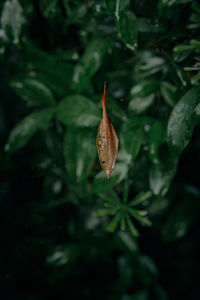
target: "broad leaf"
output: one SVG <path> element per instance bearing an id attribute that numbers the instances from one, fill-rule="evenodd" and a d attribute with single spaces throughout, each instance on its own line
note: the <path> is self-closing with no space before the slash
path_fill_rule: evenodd
<path id="1" fill-rule="evenodd" d="M 146 79 L 137 84 L 133 86 L 130 92 L 131 97 L 141 97 L 141 98 L 153 93 L 158 89 L 160 84 L 159 80 L 149 79 L 148 80 Z"/>
<path id="2" fill-rule="evenodd" d="M 167 103 L 171 106 L 174 107 L 174 106 L 177 102 L 176 96 L 175 92 L 176 94 L 177 89 L 174 85 L 168 82 L 164 81 L 162 81 L 161 84 L 161 93 L 163 97 L 166 102 Z"/>
<path id="3" fill-rule="evenodd" d="M 23 14 L 23 10 L 18 0 L 7 0 L 4 4 L 2 13 L 1 18 L 1 23 L 2 27 L 5 31 L 9 39 L 13 40 L 14 43 L 18 43 L 21 31 L 22 26 L 25 20 Z"/>
<path id="4" fill-rule="evenodd" d="M 179 101 L 174 108 L 170 116 L 168 124 L 168 143 L 170 148 L 174 153 L 178 155 L 182 152 L 189 142 L 191 138 L 193 132 L 194 122 L 194 117 L 195 115 L 194 110 L 197 105 L 200 101 L 200 89 L 196 87 L 186 93 Z"/>
<path id="5" fill-rule="evenodd" d="M 65 98 L 58 104 L 57 111 L 57 118 L 65 125 L 73 125 L 77 126 L 82 127 L 96 126 L 100 120 L 100 112 L 93 102 L 92 102 L 87 98 L 81 95 L 75 95 L 69 96 Z"/>
<path id="6" fill-rule="evenodd" d="M 11 85 L 14 90 L 22 99 L 31 103 L 34 104 L 45 106 L 50 106 L 55 104 L 56 103 L 53 95 L 50 89 L 41 82 L 36 79 L 32 78 L 27 78 L 23 79 L 23 77 L 21 81 L 16 80 L 11 82 Z"/>
<path id="7" fill-rule="evenodd" d="M 44 129 L 49 122 L 53 116 L 54 112 L 54 109 L 45 109 L 33 113 L 28 116 L 22 120 L 14 127 L 9 136 L 8 139 L 5 149 L 8 153 L 12 153 L 16 151 L 18 149 L 23 147 L 38 130 Z"/>
<path id="8" fill-rule="evenodd" d="M 154 94 L 150 94 L 150 95 L 143 97 L 135 97 L 132 99 L 131 100 L 129 104 L 129 110 L 134 113 L 137 114 L 139 114 L 145 111 L 153 102 L 155 98 L 155 96 Z"/>
<path id="9" fill-rule="evenodd" d="M 135 126 L 135 124 L 130 121 L 129 121 L 124 124 L 123 124 L 120 135 L 121 145 L 122 150 L 126 151 L 127 153 L 131 155 L 133 161 L 137 156 L 138 154 L 142 144 L 144 132 L 144 126 Z"/>
<path id="10" fill-rule="evenodd" d="M 92 167 L 97 154 L 96 151 L 96 147 L 94 142 L 95 138 L 93 132 L 85 128 L 69 127 L 66 131 L 64 138 L 63 153 L 64 153 L 65 165 L 69 178 L 73 181 L 81 181 L 87 178 Z"/>
<path id="11" fill-rule="evenodd" d="M 84 90 L 85 86 L 89 84 L 89 79 L 96 73 L 100 66 L 101 66 L 104 55 L 105 55 L 108 48 L 108 42 L 104 39 L 105 40 L 97 38 L 92 40 L 91 40 L 89 44 L 81 58 L 80 63 L 75 66 L 74 71 L 72 78 L 72 84 L 75 90 L 81 91 Z"/>
<path id="12" fill-rule="evenodd" d="M 137 47 L 137 31 L 138 33 L 137 26 L 137 19 L 135 15 L 130 11 L 126 11 L 119 20 L 117 24 L 120 35 L 127 48 L 128 48 L 133 51 L 135 51 Z"/>
<path id="13" fill-rule="evenodd" d="M 175 157 L 169 157 L 163 165 L 152 165 L 152 166 L 149 173 L 149 181 L 150 187 L 154 195 L 159 195 L 164 196 L 167 192 L 170 186 L 175 174 L 177 169 L 178 159 Z"/>

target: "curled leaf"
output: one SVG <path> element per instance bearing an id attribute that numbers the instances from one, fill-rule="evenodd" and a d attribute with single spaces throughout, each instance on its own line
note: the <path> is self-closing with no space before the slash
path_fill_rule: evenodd
<path id="1" fill-rule="evenodd" d="M 108 116 L 107 114 L 106 105 L 106 85 L 104 85 L 104 91 L 101 103 L 102 103 L 103 112 L 103 116 L 99 126 L 96 143 L 97 145 L 98 154 L 100 162 L 102 169 L 106 172 L 108 180 L 114 167 L 118 150 L 118 138 L 115 131 L 111 121 Z"/>

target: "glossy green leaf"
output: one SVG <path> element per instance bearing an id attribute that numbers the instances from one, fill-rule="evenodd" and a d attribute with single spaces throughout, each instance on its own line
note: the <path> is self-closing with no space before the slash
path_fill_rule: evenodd
<path id="1" fill-rule="evenodd" d="M 45 106 L 50 106 L 55 104 L 56 103 L 53 95 L 50 89 L 41 82 L 36 79 L 32 78 L 23 78 L 19 81 L 20 80 L 15 80 L 11 82 L 11 86 L 14 90 L 23 100 L 27 101 L 32 104 L 40 105 Z"/>
<path id="2" fill-rule="evenodd" d="M 94 142 L 95 139 L 94 132 L 84 128 L 70 127 L 66 130 L 64 138 L 63 151 L 65 162 L 65 166 L 70 180 L 75 181 L 81 181 L 87 178 L 90 172 L 95 160 L 97 154 L 96 150 L 96 146 Z"/>
<path id="3" fill-rule="evenodd" d="M 167 192 L 175 175 L 177 169 L 178 159 L 175 157 L 169 157 L 164 165 L 152 165 L 149 174 L 149 181 L 150 187 L 154 195 L 159 195 L 164 196 Z"/>
<path id="4" fill-rule="evenodd" d="M 2 13 L 1 18 L 1 23 L 2 27 L 5 31 L 9 39 L 13 40 L 14 43 L 18 43 L 22 27 L 25 21 L 23 13 L 23 9 L 18 0 L 6 0 L 4 4 Z"/>
<path id="5" fill-rule="evenodd" d="M 36 47 L 31 42 L 25 42 L 25 52 L 26 58 L 30 63 L 29 67 L 32 72 L 36 72 L 37 76 L 37 80 L 41 81 L 44 84 L 48 87 L 60 97 L 64 97 L 70 93 L 71 87 L 71 80 L 74 68 L 73 65 L 62 61 L 62 60 L 58 55 L 54 55 L 44 51 Z"/>
<path id="6" fill-rule="evenodd" d="M 26 145 L 26 144 L 34 134 L 40 130 L 45 129 L 45 128 L 52 118 L 54 114 L 54 109 L 45 109 L 33 113 L 29 115 L 19 122 L 12 130 L 8 138 L 5 148 L 6 151 L 11 154 L 12 153 Z"/>
<path id="7" fill-rule="evenodd" d="M 159 149 L 160 145 L 164 142 L 166 133 L 166 130 L 164 126 L 160 121 L 156 121 L 152 126 L 149 133 L 149 157 L 151 161 L 155 164 L 157 164 L 160 162 L 159 153 Z"/>
<path id="8" fill-rule="evenodd" d="M 160 90 L 161 88 L 161 93 L 163 97 L 166 102 L 167 103 L 171 106 L 174 107 L 174 106 L 177 102 L 176 94 L 177 88 L 172 84 L 168 82 L 164 81 L 161 82 Z"/>
<path id="9" fill-rule="evenodd" d="M 103 58 L 105 55 L 108 48 L 108 41 L 105 39 L 96 38 L 92 40 L 91 40 L 86 49 L 80 60 L 80 62 L 75 66 L 74 71 L 72 78 L 72 86 L 80 91 L 85 88 L 83 87 L 88 84 L 88 80 L 95 74 L 101 65 L 102 63 Z"/>
<path id="10" fill-rule="evenodd" d="M 121 147 L 121 148 L 129 154 L 131 155 L 133 161 L 136 158 L 140 150 L 142 144 L 144 133 L 144 126 L 140 125 L 141 126 L 136 126 L 134 122 L 129 121 L 125 123 L 124 123 L 121 129 L 120 135 Z"/>
<path id="11" fill-rule="evenodd" d="M 159 87 L 160 83 L 159 80 L 150 79 L 146 79 L 137 84 L 133 86 L 130 92 L 131 97 L 141 97 L 141 98 L 153 93 L 156 92 Z"/>
<path id="12" fill-rule="evenodd" d="M 117 24 L 120 35 L 127 48 L 128 48 L 133 51 L 135 51 L 137 47 L 137 19 L 135 15 L 130 11 L 126 11 L 119 20 Z"/>
<path id="13" fill-rule="evenodd" d="M 174 108 L 171 114 L 169 119 L 167 131 L 168 135 L 168 143 L 170 148 L 174 153 L 178 155 L 182 152 L 189 142 L 192 136 L 194 124 L 193 120 L 194 118 L 194 110 L 197 105 L 200 101 L 200 89 L 196 87 L 188 91 L 178 102 Z"/>
<path id="14" fill-rule="evenodd" d="M 129 4 L 129 0 L 105 0 L 107 7 L 111 13 L 116 19 L 118 21 L 120 18 L 121 14 Z"/>
<path id="15" fill-rule="evenodd" d="M 155 98 L 155 95 L 153 94 L 151 94 L 145 97 L 134 97 L 134 98 L 130 100 L 129 106 L 129 110 L 134 113 L 137 114 L 139 114 L 145 111 L 153 102 Z"/>
<path id="16" fill-rule="evenodd" d="M 141 53 L 139 58 L 135 63 L 133 71 L 133 77 L 136 82 L 143 82 L 146 78 L 151 76 L 159 72 L 164 72 L 166 67 L 164 58 L 156 55 L 150 51 L 148 51 L 146 50 Z"/>
<path id="17" fill-rule="evenodd" d="M 70 125 L 70 126 L 74 125 L 80 127 L 84 127 L 97 126 L 100 121 L 100 111 L 98 108 L 92 101 L 85 97 L 81 95 L 76 95 L 76 94 L 67 97 L 60 101 L 58 105 L 56 113 L 58 120 L 62 122 L 65 125 Z"/>

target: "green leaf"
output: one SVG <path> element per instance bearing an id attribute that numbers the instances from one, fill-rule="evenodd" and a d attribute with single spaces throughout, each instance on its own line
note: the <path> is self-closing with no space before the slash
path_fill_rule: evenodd
<path id="1" fill-rule="evenodd" d="M 175 174 L 177 169 L 178 159 L 175 157 L 169 157 L 171 158 L 167 159 L 166 163 L 162 165 L 152 165 L 152 166 L 149 173 L 149 181 L 150 187 L 154 195 L 159 195 L 164 196 L 167 192 L 170 186 Z"/>
<path id="2" fill-rule="evenodd" d="M 117 162 L 109 180 L 108 181 L 105 173 L 103 170 L 98 173 L 95 177 L 93 183 L 93 189 L 94 193 L 98 194 L 107 190 L 108 190 L 112 189 L 115 185 L 119 184 L 126 176 L 128 171 L 128 167 L 126 164 L 119 162 Z"/>
<path id="3" fill-rule="evenodd" d="M 165 135 L 166 130 L 164 126 L 160 121 L 156 121 L 152 126 L 149 133 L 149 158 L 154 164 L 158 164 L 160 162 L 159 153 L 159 149 L 160 145 L 164 142 L 166 133 Z"/>
<path id="4" fill-rule="evenodd" d="M 154 23 L 151 19 L 147 18 L 143 18 L 141 17 L 139 18 L 138 19 L 138 31 L 144 34 L 147 34 L 143 37 L 147 37 L 145 38 L 149 39 L 155 36 L 156 36 L 157 33 L 164 33 L 166 29 L 164 24 L 162 23 L 158 23 L 158 20 L 154 21 Z"/>
<path id="5" fill-rule="evenodd" d="M 117 122 L 118 121 L 121 120 L 119 121 L 125 122 L 127 119 L 126 113 L 125 112 L 117 102 L 118 101 L 110 97 L 106 97 L 106 101 L 107 109 L 112 120 L 112 122 L 115 117 Z"/>
<path id="6" fill-rule="evenodd" d="M 126 46 L 128 48 L 133 51 L 135 51 L 137 47 L 137 31 L 138 33 L 137 26 L 137 19 L 135 15 L 130 11 L 126 11 L 119 20 L 117 24 L 118 30 L 122 39 Z"/>
<path id="7" fill-rule="evenodd" d="M 95 137 L 92 131 L 88 131 L 88 129 L 82 128 L 73 127 L 69 127 L 65 133 L 64 140 L 63 151 L 65 162 L 65 166 L 70 180 L 75 181 L 81 181 L 87 178 L 90 172 L 95 160 L 97 154 L 95 142 Z"/>
<path id="8" fill-rule="evenodd" d="M 76 95 L 76 94 L 67 97 L 60 101 L 60 102 L 57 107 L 57 112 L 56 112 L 58 120 L 64 124 L 64 125 L 68 125 L 72 126 L 73 125 L 81 127 L 84 127 L 97 126 L 100 121 L 100 111 L 99 111 L 97 106 L 87 98 L 81 95 Z"/>
<path id="9" fill-rule="evenodd" d="M 134 122 L 130 121 L 124 123 L 121 129 L 120 136 L 121 144 L 121 148 L 129 154 L 131 155 L 133 161 L 136 158 L 140 150 L 142 144 L 144 133 L 143 126 L 135 126 Z"/>
<path id="10" fill-rule="evenodd" d="M 132 99 L 131 100 L 129 104 L 129 110 L 135 114 L 139 114 L 145 111 L 153 102 L 155 98 L 155 95 L 153 94 L 151 94 L 147 96 L 142 98 L 143 97 L 135 97 Z"/>
<path id="11" fill-rule="evenodd" d="M 163 72 L 165 67 L 166 67 L 164 58 L 163 57 L 157 56 L 155 56 L 155 54 L 149 51 L 144 51 L 143 53 L 142 51 L 140 58 L 135 64 L 133 76 L 134 76 L 135 80 L 141 80 L 147 77 L 152 76 L 152 74 L 154 74 L 158 72 Z"/>
<path id="12" fill-rule="evenodd" d="M 19 81 L 20 80 L 15 80 L 11 82 L 11 86 L 18 95 L 24 100 L 34 104 L 45 106 L 50 106 L 55 104 L 56 103 L 53 95 L 50 89 L 41 82 L 36 79 L 32 78 L 26 78 Z"/>
<path id="13" fill-rule="evenodd" d="M 130 90 L 131 97 L 138 97 L 142 98 L 157 91 L 158 87 L 159 89 L 160 82 L 159 80 L 151 79 L 148 79 L 144 80 L 132 87 L 131 92 Z"/>
<path id="14" fill-rule="evenodd" d="M 44 84 L 48 87 L 60 97 L 65 97 L 63 96 L 69 95 L 71 88 L 71 80 L 74 67 L 73 65 L 65 62 L 63 63 L 62 59 L 58 55 L 54 55 L 43 51 L 37 48 L 30 42 L 25 42 L 25 53 L 26 57 L 30 63 L 30 67 L 37 76 L 37 80 L 41 81 Z"/>
<path id="15" fill-rule="evenodd" d="M 9 39 L 11 39 L 14 43 L 18 43 L 22 27 L 25 21 L 23 14 L 23 10 L 18 0 L 7 0 L 4 4 L 1 16 L 1 23 L 2 29 L 4 29 Z"/>
<path id="16" fill-rule="evenodd" d="M 121 216 L 120 224 L 120 228 L 121 230 L 125 230 L 126 228 L 126 226 L 125 217 L 123 213 Z"/>
<path id="17" fill-rule="evenodd" d="M 81 58 L 80 63 L 75 66 L 74 71 L 72 78 L 72 82 L 73 88 L 79 91 L 80 91 L 84 90 L 85 86 L 87 86 L 91 77 L 95 74 L 100 67 L 102 63 L 104 57 L 108 48 L 108 43 L 106 39 L 94 38 L 96 39 L 92 39 Z"/>
<path id="18" fill-rule="evenodd" d="M 107 0 L 105 1 L 108 9 L 111 13 L 116 19 L 118 21 L 120 18 L 121 14 L 129 4 L 129 0 Z"/>
<path id="19" fill-rule="evenodd" d="M 115 215 L 115 216 L 112 220 L 108 225 L 106 228 L 106 230 L 110 232 L 114 232 L 119 223 L 121 218 L 121 214 L 119 213 Z"/>
<path id="20" fill-rule="evenodd" d="M 107 208 L 105 209 L 101 209 L 97 211 L 96 211 L 94 215 L 97 217 L 99 217 L 112 214 L 115 213 L 115 209 L 113 208 Z"/>
<path id="21" fill-rule="evenodd" d="M 139 252 L 138 251 L 138 247 L 137 240 L 131 235 L 130 234 L 130 233 L 126 231 L 126 232 L 119 231 L 117 234 L 117 236 L 119 240 L 122 244 L 126 251 L 127 249 L 131 254 Z M 125 219 L 126 221 L 126 218 Z"/>
<path id="22" fill-rule="evenodd" d="M 162 81 L 161 84 L 161 93 L 163 97 L 166 102 L 167 103 L 171 106 L 174 107 L 174 106 L 177 102 L 176 96 L 175 92 L 176 94 L 177 89 L 174 85 L 168 82 L 164 81 Z"/>
<path id="23" fill-rule="evenodd" d="M 177 240 L 183 237 L 188 231 L 196 220 L 198 219 L 199 215 L 199 200 L 200 199 L 189 196 L 185 197 L 181 197 L 180 201 L 173 208 L 173 209 L 166 220 L 162 227 L 161 233 L 162 239 L 166 242 L 172 242 Z"/>
<path id="24" fill-rule="evenodd" d="M 133 224 L 131 219 L 127 213 L 126 216 L 127 223 L 131 232 L 133 236 L 138 237 L 139 235 L 138 231 L 137 230 Z"/>
<path id="25" fill-rule="evenodd" d="M 150 191 L 145 191 L 147 192 L 142 192 L 140 193 L 130 202 L 129 203 L 130 206 L 135 206 L 150 198 L 152 196 L 152 192 Z"/>
<path id="26" fill-rule="evenodd" d="M 45 127 L 49 122 L 52 118 L 54 113 L 54 109 L 45 109 L 33 113 L 28 116 L 19 122 L 12 130 L 8 138 L 7 143 L 5 146 L 5 150 L 10 154 L 23 147 L 37 131 L 44 129 Z"/>
<path id="27" fill-rule="evenodd" d="M 123 190 L 123 201 L 125 204 L 128 200 L 128 197 L 130 188 L 130 184 L 131 184 L 129 180 L 125 180 Z"/>
<path id="28" fill-rule="evenodd" d="M 146 217 L 142 216 L 139 215 L 138 211 L 132 208 L 128 208 L 128 212 L 136 219 L 137 219 L 139 223 L 145 226 L 151 226 L 152 224 L 150 220 Z"/>
<path id="29" fill-rule="evenodd" d="M 178 102 L 174 108 L 171 114 L 169 119 L 167 131 L 168 135 L 168 143 L 171 151 L 178 155 L 181 153 L 188 144 L 192 136 L 194 124 L 194 114 L 195 116 L 194 110 L 197 105 L 200 101 L 200 89 L 196 87 L 188 91 Z"/>

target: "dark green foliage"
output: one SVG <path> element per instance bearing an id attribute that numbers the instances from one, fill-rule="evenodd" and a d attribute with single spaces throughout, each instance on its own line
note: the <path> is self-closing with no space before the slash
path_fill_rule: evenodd
<path id="1" fill-rule="evenodd" d="M 38 300 L 49 299 L 162 300 L 171 299 L 199 299 L 199 259 L 200 167 L 200 35 L 200 1 L 182 0 L 96 0 L 2 0 L 0 4 L 0 98 L 0 156 L 1 176 L 0 185 L 1 255 L 2 260 L 0 282 L 2 299 Z M 96 136 L 102 112 L 101 99 L 105 80 L 107 84 L 107 110 L 119 138 L 119 151 L 115 167 L 109 181 L 101 168 L 97 157 Z"/>

